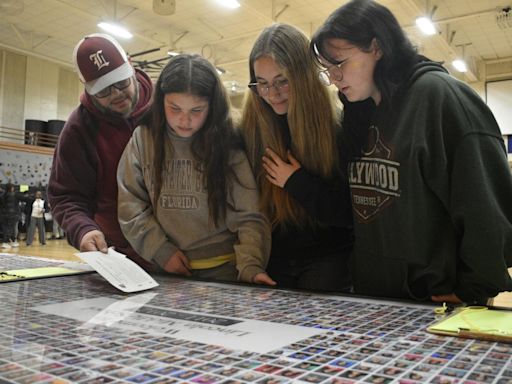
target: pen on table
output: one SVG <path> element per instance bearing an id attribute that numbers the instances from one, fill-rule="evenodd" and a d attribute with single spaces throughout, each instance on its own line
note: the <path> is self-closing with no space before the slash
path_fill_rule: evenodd
<path id="1" fill-rule="evenodd" d="M 512 336 L 506 332 L 502 332 L 499 330 L 474 330 L 467 328 L 458 328 L 458 336 L 466 338 L 470 338 L 490 341 L 507 342 L 512 342 Z"/>

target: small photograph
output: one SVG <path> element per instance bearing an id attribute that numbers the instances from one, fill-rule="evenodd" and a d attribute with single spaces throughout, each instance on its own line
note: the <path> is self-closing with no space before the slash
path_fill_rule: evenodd
<path id="1" fill-rule="evenodd" d="M 31 375 L 35 372 L 34 371 L 24 368 L 16 370 L 15 370 L 2 373 L 1 377 L 5 378 L 6 379 L 17 379 L 21 378 L 25 376 Z"/>
<path id="2" fill-rule="evenodd" d="M 402 369 L 394 367 L 384 367 L 383 369 L 378 372 L 378 373 L 389 376 L 393 377 L 397 377 L 401 375 L 404 371 L 404 369 Z"/>
<path id="3" fill-rule="evenodd" d="M 219 359 L 214 361 L 216 363 L 224 365 L 231 365 L 241 361 L 242 359 L 229 356 L 225 356 L 227 357 L 222 357 Z"/>
<path id="4" fill-rule="evenodd" d="M 190 380 L 195 377 L 201 374 L 200 372 L 191 370 L 183 370 L 170 375 L 173 377 L 180 378 L 178 379 L 185 380 Z"/>
<path id="5" fill-rule="evenodd" d="M 123 379 L 129 377 L 135 376 L 141 372 L 132 368 L 125 368 L 112 372 L 110 372 L 109 375 L 119 379 Z"/>
<path id="6" fill-rule="evenodd" d="M 438 375 L 438 376 L 435 377 L 431 379 L 430 383 L 439 384 L 452 384 L 459 383 L 460 381 L 460 379 Z"/>
<path id="7" fill-rule="evenodd" d="M 171 355 L 159 360 L 161 362 L 167 364 L 172 364 L 180 361 L 185 360 L 185 357 L 177 355 Z"/>
<path id="8" fill-rule="evenodd" d="M 296 378 L 304 373 L 305 372 L 294 370 L 288 368 L 276 373 L 280 376 L 281 376 L 292 379 Z"/>
<path id="9" fill-rule="evenodd" d="M 365 361 L 372 364 L 385 365 L 391 360 L 391 359 L 379 356 L 371 356 Z"/>
<path id="10" fill-rule="evenodd" d="M 237 351 L 229 349 L 224 348 L 217 352 L 220 354 L 229 355 L 233 355 L 240 358 L 245 359 L 247 359 L 255 355 L 255 353 L 254 352 L 244 351 Z"/>
<path id="11" fill-rule="evenodd" d="M 425 356 L 430 356 L 432 352 L 433 351 L 429 349 L 419 348 L 414 348 L 416 349 L 412 349 L 409 353 L 411 354 Z"/>
<path id="12" fill-rule="evenodd" d="M 474 365 L 470 363 L 462 361 L 461 361 L 457 359 L 449 363 L 448 367 L 455 369 L 464 370 L 470 370 L 472 369 Z"/>
<path id="13" fill-rule="evenodd" d="M 288 380 L 275 377 L 265 377 L 260 380 L 256 382 L 259 384 L 279 384 L 284 383 Z"/>
<path id="14" fill-rule="evenodd" d="M 35 374 L 23 377 L 24 378 L 17 379 L 17 383 L 22 384 L 32 384 L 37 383 L 48 382 L 52 377 L 51 375 L 44 373 L 38 373 L 36 374 Z"/>
<path id="15" fill-rule="evenodd" d="M 65 375 L 62 375 L 62 377 L 72 382 L 72 383 L 81 381 L 90 378 L 94 377 L 96 374 L 91 371 L 80 370 L 76 370 Z"/>
<path id="16" fill-rule="evenodd" d="M 330 380 L 325 383 L 332 384 L 352 384 L 357 382 L 355 381 L 350 379 L 342 378 L 334 378 Z"/>
<path id="17" fill-rule="evenodd" d="M 276 357 L 273 355 L 265 354 L 261 354 L 263 355 L 255 356 L 254 359 L 255 360 L 263 362 L 268 362 L 274 360 Z"/>
<path id="18" fill-rule="evenodd" d="M 358 348 L 357 352 L 362 354 L 369 355 L 373 355 L 379 352 L 379 350 L 372 348 L 364 347 L 359 349 Z"/>
<path id="19" fill-rule="evenodd" d="M 266 364 L 255 369 L 255 371 L 257 371 L 263 373 L 271 374 L 283 368 L 284 367 L 274 365 Z"/>
<path id="20" fill-rule="evenodd" d="M 52 371 L 51 373 L 56 376 L 62 376 L 72 372 L 74 372 L 78 369 L 76 367 L 70 366 L 64 366 L 64 367 Z"/>
<path id="21" fill-rule="evenodd" d="M 189 359 L 187 360 L 181 361 L 176 363 L 175 365 L 183 368 L 187 368 L 194 367 L 199 365 L 204 362 L 198 360 Z"/>
<path id="22" fill-rule="evenodd" d="M 320 383 L 328 378 L 329 377 L 324 375 L 313 373 L 309 373 L 306 375 L 301 377 L 300 380 L 305 382 L 314 383 Z"/>
<path id="23" fill-rule="evenodd" d="M 308 353 L 302 352 L 296 352 L 292 354 L 287 357 L 299 360 L 305 360 L 312 357 L 313 355 Z"/>
<path id="24" fill-rule="evenodd" d="M 317 372 L 329 375 L 336 375 L 343 371 L 343 368 L 326 365 L 322 366 L 315 372 Z"/>
<path id="25" fill-rule="evenodd" d="M 345 359 L 339 359 L 330 363 L 330 365 L 331 365 L 344 368 L 349 368 L 358 363 L 359 362 Z"/>
<path id="26" fill-rule="evenodd" d="M 170 365 L 167 365 L 163 367 L 153 371 L 153 372 L 158 374 L 161 375 L 171 375 L 183 369 L 182 367 L 178 367 Z"/>
<path id="27" fill-rule="evenodd" d="M 22 366 L 18 364 L 14 363 L 8 363 L 0 365 L 0 373 L 5 372 L 7 372 L 17 370 L 22 368 Z M 50 365 L 56 364 L 60 367 L 64 366 L 62 364 L 54 363 L 53 363 Z M 42 366 L 40 370 L 44 372 L 47 371 L 42 369 L 45 367 L 47 366 Z"/>
<path id="28" fill-rule="evenodd" d="M 323 348 L 315 347 L 309 347 L 305 349 L 304 348 L 304 352 L 314 354 L 318 354 L 323 352 L 324 350 Z"/>
<path id="29" fill-rule="evenodd" d="M 212 371 L 218 369 L 222 367 L 222 365 L 213 363 L 209 363 L 201 365 L 200 365 L 195 368 L 198 370 L 199 370 L 203 372 L 207 372 Z"/>
<path id="30" fill-rule="evenodd" d="M 422 364 L 415 366 L 414 369 L 416 371 L 427 373 L 433 372 L 438 370 L 439 368 L 434 366 Z"/>
<path id="31" fill-rule="evenodd" d="M 294 360 L 290 360 L 286 358 L 279 358 L 281 359 L 277 359 L 271 363 L 273 363 L 273 365 L 277 365 L 283 367 L 290 366 L 296 363 L 296 361 Z M 308 360 L 311 361 L 313 360 Z"/>
<path id="32" fill-rule="evenodd" d="M 160 362 L 154 361 L 143 360 L 138 364 L 134 364 L 133 367 L 143 371 L 152 371 L 160 368 L 164 365 Z"/>
<path id="33" fill-rule="evenodd" d="M 95 377 L 88 380 L 83 381 L 82 380 L 80 384 L 101 384 L 110 383 L 114 381 L 115 380 L 106 376 L 98 376 L 100 377 Z"/>
<path id="34" fill-rule="evenodd" d="M 484 383 L 491 383 L 494 381 L 495 377 L 495 376 L 490 374 L 478 372 L 472 372 L 468 377 L 467 379 L 477 381 Z"/>
<path id="35" fill-rule="evenodd" d="M 494 353 L 500 353 L 509 356 L 512 354 L 512 346 L 501 345 L 497 345 L 492 348 L 491 354 Z"/>
<path id="36" fill-rule="evenodd" d="M 234 365 L 236 367 L 244 369 L 252 369 L 261 365 L 261 362 L 249 360 L 244 360 L 246 361 L 242 361 Z"/>
<path id="37" fill-rule="evenodd" d="M 398 368 L 405 369 L 413 365 L 414 363 L 409 361 L 403 360 L 396 360 L 391 362 L 391 366 Z"/>
<path id="38" fill-rule="evenodd" d="M 216 376 L 208 374 L 197 377 L 191 380 L 193 383 L 204 384 L 211 384 L 216 383 L 223 379 L 217 376 Z"/>
<path id="39" fill-rule="evenodd" d="M 334 357 L 334 358 L 342 356 L 345 352 L 338 350 L 332 349 L 330 349 L 326 351 L 321 355 L 327 356 Z M 357 354 L 364 357 L 362 358 L 366 358 L 367 356 L 361 354 Z"/>
<path id="40" fill-rule="evenodd" d="M 375 384 L 385 384 L 390 383 L 394 380 L 393 379 L 388 377 L 377 375 L 373 375 L 365 379 L 365 382 L 367 382 Z"/>
<path id="41" fill-rule="evenodd" d="M 384 351 L 377 353 L 376 356 L 378 356 L 391 359 L 395 358 L 396 356 L 400 355 L 400 353 L 395 351 L 389 350 L 384 350 Z"/>
<path id="42" fill-rule="evenodd" d="M 122 368 L 123 368 L 123 366 L 116 364 L 112 363 L 108 363 L 108 364 L 101 365 L 95 368 L 97 369 L 94 369 L 98 371 L 101 373 L 105 373 L 116 370 Z"/>
<path id="43" fill-rule="evenodd" d="M 205 353 L 203 351 L 195 350 L 189 350 L 185 352 L 184 351 L 183 356 L 190 358 L 197 357 Z"/>
<path id="44" fill-rule="evenodd" d="M 319 364 L 316 364 L 312 362 L 304 361 L 306 362 L 301 362 L 293 366 L 293 368 L 298 369 L 309 371 L 312 371 L 319 367 Z"/>
<path id="45" fill-rule="evenodd" d="M 447 360 L 433 357 L 432 357 L 425 359 L 424 362 L 426 364 L 437 366 L 441 366 L 447 363 L 448 362 Z"/>
<path id="46" fill-rule="evenodd" d="M 438 351 L 434 353 L 433 352 L 432 357 L 443 359 L 450 360 L 452 360 L 453 359 L 455 355 L 452 353 L 442 351 Z"/>
<path id="47" fill-rule="evenodd" d="M 226 367 L 224 368 L 219 370 L 215 372 L 216 374 L 229 377 L 232 376 L 236 375 L 237 373 L 241 371 L 242 370 L 237 368 L 231 367 Z"/>
<path id="48" fill-rule="evenodd" d="M 200 359 L 206 361 L 212 361 L 218 358 L 218 355 L 215 353 L 210 353 L 201 356 Z"/>
<path id="49" fill-rule="evenodd" d="M 127 366 L 135 366 L 135 365 L 143 363 L 145 360 L 135 357 L 131 357 L 129 358 L 123 359 L 118 361 L 117 363 L 120 364 Z"/>
<path id="50" fill-rule="evenodd" d="M 21 364 L 25 367 L 29 368 L 33 367 L 37 367 L 36 371 L 37 370 L 39 370 L 39 366 L 42 364 L 42 360 L 41 358 L 33 357 L 32 358 L 25 360 L 21 361 Z"/>
<path id="51" fill-rule="evenodd" d="M 352 367 L 352 369 L 353 369 L 369 373 L 371 372 L 375 372 L 380 369 L 382 368 L 382 366 L 377 364 L 373 364 L 365 362 L 362 362 Z"/>
<path id="52" fill-rule="evenodd" d="M 160 378 L 155 381 L 153 381 L 149 384 L 174 384 L 179 383 L 181 382 L 177 379 L 169 378 Z"/>
<path id="53" fill-rule="evenodd" d="M 422 382 L 426 380 L 429 376 L 429 375 L 422 372 L 412 371 L 413 372 L 409 372 L 404 375 L 404 378 L 409 379 L 414 381 L 418 381 Z"/>
<path id="54" fill-rule="evenodd" d="M 444 376 L 451 377 L 460 378 L 458 379 L 465 377 L 468 372 L 469 371 L 449 368 L 444 368 L 444 369 L 440 371 L 440 374 Z"/>
<path id="55" fill-rule="evenodd" d="M 254 382 L 264 377 L 264 374 L 254 371 L 245 371 L 235 376 L 234 378 L 237 379 L 244 381 L 250 382 Z"/>
<path id="56" fill-rule="evenodd" d="M 402 356 L 402 358 L 408 361 L 417 362 L 421 361 L 424 357 L 424 356 L 413 354 L 406 354 Z"/>
<path id="57" fill-rule="evenodd" d="M 510 355 L 508 355 L 505 353 L 492 352 L 487 355 L 488 358 L 499 360 L 508 360 L 508 359 Z"/>
<path id="58" fill-rule="evenodd" d="M 365 372 L 355 370 L 349 369 L 351 370 L 346 370 L 339 375 L 341 377 L 348 379 L 359 380 L 367 376 L 367 373 Z"/>

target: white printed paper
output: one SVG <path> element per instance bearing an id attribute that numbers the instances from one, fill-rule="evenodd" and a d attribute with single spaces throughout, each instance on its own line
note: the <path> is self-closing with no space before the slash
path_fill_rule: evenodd
<path id="1" fill-rule="evenodd" d="M 159 285 L 154 279 L 139 266 L 123 254 L 115 251 L 113 248 L 109 248 L 107 254 L 97 251 L 76 253 L 76 255 L 91 266 L 112 285 L 124 292 L 135 292 L 149 289 Z"/>

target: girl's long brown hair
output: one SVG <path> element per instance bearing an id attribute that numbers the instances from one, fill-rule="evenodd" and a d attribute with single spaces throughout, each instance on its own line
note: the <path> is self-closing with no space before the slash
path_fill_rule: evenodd
<path id="1" fill-rule="evenodd" d="M 261 208 L 267 215 L 273 224 L 304 226 L 310 220 L 301 206 L 283 189 L 272 184 L 266 178 L 261 159 L 267 147 L 271 148 L 283 159 L 287 159 L 287 149 L 291 150 L 292 154 L 306 170 L 325 179 L 331 178 L 338 165 L 338 158 L 335 140 L 336 119 L 333 106 L 326 87 L 321 84 L 318 78 L 317 68 L 309 49 L 309 40 L 303 33 L 294 27 L 284 24 L 274 24 L 263 31 L 256 41 L 251 52 L 249 62 L 251 82 L 256 82 L 254 63 L 257 59 L 267 56 L 273 59 L 289 82 L 289 102 L 287 120 L 291 141 L 290 148 L 287 147 L 286 136 L 283 132 L 282 120 L 262 98 L 250 91 L 246 94 L 240 127 L 245 143 L 248 156 L 260 189 L 261 197 Z"/>
<path id="2" fill-rule="evenodd" d="M 201 167 L 207 188 L 210 218 L 216 226 L 226 216 L 227 197 L 233 175 L 229 163 L 229 156 L 235 142 L 233 126 L 229 111 L 229 101 L 224 87 L 214 67 L 205 59 L 198 55 L 190 55 L 184 54 L 172 58 L 162 71 L 156 83 L 153 102 L 148 124 L 151 131 L 154 144 L 155 161 L 153 170 L 154 189 L 153 194 L 155 205 L 158 201 L 162 185 L 162 173 L 165 160 L 165 139 L 168 131 L 164 108 L 164 98 L 167 93 L 187 93 L 208 99 L 209 103 L 208 115 L 202 128 L 195 134 L 191 145 L 194 157 Z"/>

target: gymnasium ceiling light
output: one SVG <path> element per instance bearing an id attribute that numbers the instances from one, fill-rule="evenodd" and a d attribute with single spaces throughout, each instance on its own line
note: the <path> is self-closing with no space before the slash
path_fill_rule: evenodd
<path id="1" fill-rule="evenodd" d="M 235 9 L 236 8 L 240 7 L 240 4 L 238 0 L 216 0 L 218 3 L 226 7 Z"/>
<path id="2" fill-rule="evenodd" d="M 127 39 L 131 39 L 133 36 L 127 29 L 117 24 L 116 24 L 109 22 L 101 22 L 97 24 L 97 26 L 107 32 L 118 37 L 124 38 Z"/>
<path id="3" fill-rule="evenodd" d="M 453 60 L 452 63 L 453 67 L 458 71 L 463 73 L 466 72 L 467 72 L 467 66 L 464 60 L 460 59 L 455 59 L 457 60 Z"/>
<path id="4" fill-rule="evenodd" d="M 424 17 L 418 17 L 416 20 L 416 24 L 418 27 L 422 32 L 424 34 L 428 36 L 435 35 L 436 33 L 436 29 L 430 18 L 428 17 L 422 16 Z"/>

